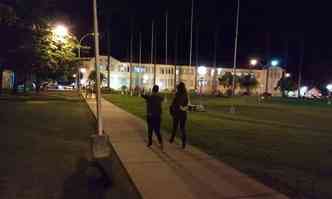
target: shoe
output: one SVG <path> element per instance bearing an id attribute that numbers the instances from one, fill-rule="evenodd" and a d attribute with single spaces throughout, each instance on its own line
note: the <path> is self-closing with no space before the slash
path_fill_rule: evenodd
<path id="1" fill-rule="evenodd" d="M 146 144 L 148 145 L 146 146 L 150 148 L 152 144 L 153 143 L 149 143 L 150 144 Z"/>

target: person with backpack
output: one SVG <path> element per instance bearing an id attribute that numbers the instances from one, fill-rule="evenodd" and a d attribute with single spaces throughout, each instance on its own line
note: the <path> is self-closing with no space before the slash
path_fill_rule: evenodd
<path id="1" fill-rule="evenodd" d="M 185 149 L 187 136 L 186 135 L 186 124 L 187 116 L 188 96 L 186 88 L 184 83 L 182 82 L 177 86 L 177 90 L 174 98 L 170 107 L 170 113 L 173 119 L 173 129 L 171 137 L 169 141 L 171 143 L 173 143 L 178 127 L 180 125 L 180 129 L 182 136 L 181 135 L 182 141 L 182 148 Z"/>
<path id="2" fill-rule="evenodd" d="M 152 136 L 153 132 L 154 132 L 158 139 L 160 146 L 161 150 L 163 150 L 163 142 L 162 137 L 160 131 L 161 120 L 162 108 L 162 103 L 164 99 L 159 93 L 159 89 L 158 85 L 154 85 L 152 91 L 153 92 L 149 95 L 142 94 L 141 96 L 146 100 L 147 108 L 147 114 L 148 134 L 148 147 L 151 147 L 152 143 Z"/>

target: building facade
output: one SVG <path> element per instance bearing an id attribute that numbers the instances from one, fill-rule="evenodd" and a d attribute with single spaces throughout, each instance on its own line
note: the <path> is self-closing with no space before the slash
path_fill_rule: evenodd
<path id="1" fill-rule="evenodd" d="M 226 88 L 220 85 L 219 86 L 218 78 L 228 72 L 233 73 L 233 69 L 225 67 L 217 67 L 217 68 L 206 66 L 200 66 L 196 68 L 195 66 L 187 66 L 181 65 L 181 66 L 157 64 L 145 64 L 122 62 L 112 57 L 110 59 L 110 87 L 114 89 L 119 90 L 124 87 L 129 88 L 151 89 L 155 81 L 162 91 L 170 91 L 174 89 L 176 84 L 180 82 L 184 82 L 189 90 L 195 90 L 195 79 L 197 78 L 196 88 L 205 93 L 211 93 L 215 88 L 221 92 L 225 92 Z M 279 67 L 272 67 L 268 69 L 236 69 L 236 76 L 249 75 L 254 75 L 258 82 L 258 86 L 252 90 L 252 93 L 259 94 L 266 92 L 270 93 L 273 95 L 280 95 L 280 91 L 276 89 L 277 85 L 283 74 L 284 70 Z M 94 70 L 95 66 L 94 57 L 83 62 L 83 65 L 87 72 L 83 75 L 82 84 L 87 84 L 89 73 Z M 107 77 L 107 70 L 108 56 L 100 56 L 99 61 L 102 73 Z M 237 93 L 244 92 L 237 85 L 236 92 Z M 103 81 L 103 86 L 107 86 L 107 81 Z M 132 71 L 130 75 L 130 67 Z M 156 71 L 154 76 L 155 69 Z"/>
<path id="2" fill-rule="evenodd" d="M 4 69 L 5 70 L 0 71 L 1 73 L 2 71 L 2 78 L 0 78 L 1 80 L 1 85 L 0 85 L 2 89 L 12 89 L 14 86 L 14 77 L 15 79 L 14 73 L 13 71 Z"/>

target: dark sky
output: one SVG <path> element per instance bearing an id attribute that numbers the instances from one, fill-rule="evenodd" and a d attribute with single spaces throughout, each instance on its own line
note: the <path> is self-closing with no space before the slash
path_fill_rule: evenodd
<path id="1" fill-rule="evenodd" d="M 246 66 L 250 57 L 258 57 L 266 60 L 269 53 L 271 58 L 279 58 L 291 73 L 297 73 L 300 57 L 300 50 L 301 42 L 304 41 L 305 50 L 304 63 L 304 78 L 308 84 L 315 82 L 323 83 L 332 79 L 332 51 L 331 47 L 332 41 L 332 31 L 330 23 L 331 15 L 330 9 L 332 5 L 329 1 L 277 0 L 241 0 L 240 32 L 239 39 L 239 61 L 241 66 Z M 122 60 L 128 60 L 129 50 L 130 33 L 133 32 L 134 38 L 134 59 L 138 58 L 138 34 L 142 32 L 143 42 L 143 60 L 148 62 L 150 58 L 151 21 L 155 20 L 156 25 L 157 49 L 157 61 L 163 63 L 165 59 L 164 43 L 165 21 L 165 11 L 169 12 L 169 60 L 174 61 L 175 35 L 178 30 L 178 58 L 180 63 L 187 64 L 189 59 L 190 9 L 192 0 L 99 0 L 98 4 L 99 8 L 100 32 L 106 32 L 108 28 L 111 33 L 111 54 L 115 57 Z M 231 66 L 233 57 L 235 28 L 236 0 L 195 0 L 195 24 L 193 58 L 193 63 L 196 63 L 196 53 L 198 48 L 198 63 L 202 65 L 209 65 L 213 64 L 214 35 L 218 30 L 217 55 L 217 63 L 221 66 Z M 68 17 L 71 30 L 79 36 L 92 31 L 92 0 L 87 1 L 77 0 L 57 0 L 56 8 L 60 15 L 64 15 Z M 106 36 L 102 37 L 102 53 L 106 54 Z M 195 40 L 198 34 L 198 47 Z M 286 55 L 288 45 L 288 60 Z M 107 26 L 107 17 L 110 22 Z"/>

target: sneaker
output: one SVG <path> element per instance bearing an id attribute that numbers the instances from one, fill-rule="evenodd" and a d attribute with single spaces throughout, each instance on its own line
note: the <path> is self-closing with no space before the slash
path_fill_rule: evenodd
<path id="1" fill-rule="evenodd" d="M 146 144 L 148 145 L 146 146 L 150 148 L 152 144 L 153 143 L 149 143 L 150 144 Z"/>

